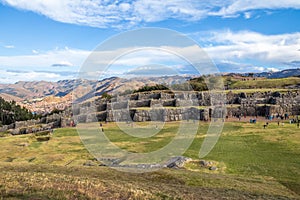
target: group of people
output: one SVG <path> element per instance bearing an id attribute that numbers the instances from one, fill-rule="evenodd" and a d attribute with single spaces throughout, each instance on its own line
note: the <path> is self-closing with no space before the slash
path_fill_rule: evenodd
<path id="1" fill-rule="evenodd" d="M 300 115 L 296 115 L 298 116 L 295 116 L 295 118 L 291 118 L 289 121 L 290 124 L 296 124 L 299 129 L 300 127 Z M 280 120 L 285 120 L 289 119 L 289 115 L 287 114 L 283 115 L 285 116 L 281 115 L 277 115 L 276 118 Z M 273 116 L 266 116 L 266 119 L 272 120 L 275 117 Z M 283 125 L 284 125 L 284 122 L 280 121 L 277 121 L 278 126 Z M 266 128 L 269 124 L 267 121 L 266 124 L 263 125 L 264 128 Z M 251 120 L 250 118 L 250 122 L 251 124 Z"/>
<path id="2" fill-rule="evenodd" d="M 288 113 L 286 113 L 283 115 L 278 114 L 274 115 L 266 115 L 266 117 L 265 118 L 269 120 L 278 119 L 285 120 L 289 119 L 289 117 Z"/>

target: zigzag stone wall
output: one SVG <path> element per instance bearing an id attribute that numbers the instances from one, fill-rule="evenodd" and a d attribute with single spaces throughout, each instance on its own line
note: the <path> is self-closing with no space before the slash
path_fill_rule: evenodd
<path id="1" fill-rule="evenodd" d="M 280 93 L 278 92 L 257 92 L 250 94 L 229 92 L 222 103 L 222 94 L 215 94 L 212 96 L 207 92 L 191 92 L 187 93 L 179 92 L 171 93 L 153 92 L 149 92 L 113 97 L 111 101 L 97 100 L 94 107 L 89 103 L 84 104 L 79 108 L 74 111 L 80 113 L 77 117 L 77 122 L 91 121 L 95 120 L 112 122 L 113 121 L 135 121 L 139 122 L 146 121 L 164 121 L 195 120 L 208 120 L 211 118 L 218 118 L 244 116 L 259 116 L 282 115 L 286 114 L 291 115 L 300 115 L 300 91 L 295 92 Z M 227 109 L 225 111 L 222 106 L 225 101 Z"/>

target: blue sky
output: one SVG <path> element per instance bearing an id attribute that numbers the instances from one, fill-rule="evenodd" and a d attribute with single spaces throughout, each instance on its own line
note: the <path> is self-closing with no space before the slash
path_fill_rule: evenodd
<path id="1" fill-rule="evenodd" d="M 230 0 L 226 1 L 216 0 L 206 0 L 202 1 L 184 0 L 163 1 L 153 0 L 118 1 L 100 0 L 73 1 L 69 0 L 33 0 L 29 1 L 23 0 L 0 0 L 0 83 L 11 83 L 22 80 L 55 80 L 75 78 L 79 69 L 88 56 L 100 43 L 117 34 L 130 30 L 145 27 L 155 27 L 168 28 L 182 33 L 195 40 L 208 54 L 221 72 L 257 72 L 300 67 L 300 0 Z M 128 74 L 128 68 L 119 66 L 115 69 L 117 74 Z M 138 63 L 142 66 L 149 63 Z"/>

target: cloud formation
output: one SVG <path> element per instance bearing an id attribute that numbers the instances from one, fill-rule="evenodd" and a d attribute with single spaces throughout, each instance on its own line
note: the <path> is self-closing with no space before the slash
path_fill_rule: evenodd
<path id="1" fill-rule="evenodd" d="M 195 37 L 196 37 L 203 43 L 208 45 L 203 48 L 213 59 L 217 61 L 228 60 L 254 60 L 263 63 L 280 66 L 280 65 L 285 66 L 289 65 L 289 63 L 298 63 L 300 60 L 300 51 L 298 51 L 300 44 L 300 33 L 296 33 L 275 35 L 264 35 L 259 33 L 246 31 L 235 32 L 229 31 L 216 31 L 208 33 L 197 33 Z"/>
<path id="2" fill-rule="evenodd" d="M 66 74 L 57 72 L 30 71 L 7 70 L 1 70 L 0 68 L 0 83 L 14 83 L 21 80 L 24 81 L 38 81 L 42 80 L 49 81 L 56 81 L 66 79 L 74 79 L 76 76 L 75 77 L 73 73 L 70 73 Z"/>
<path id="3" fill-rule="evenodd" d="M 203 1 L 187 0 L 174 0 L 170 1 L 152 0 L 135 0 L 131 1 L 127 0 L 114 1 L 106 0 L 63 0 L 46 0 L 42 1 L 38 0 L 0 0 L 4 4 L 20 9 L 32 11 L 48 17 L 56 21 L 67 23 L 104 28 L 112 27 L 117 28 L 122 28 L 131 27 L 142 23 L 163 21 L 169 19 L 175 19 L 189 21 L 197 21 L 209 16 L 231 17 L 235 17 L 247 11 L 259 9 L 274 9 L 289 8 L 300 9 L 300 1 L 296 0 L 278 0 L 274 1 L 250 0 L 230 0 L 226 1 L 218 0 L 207 0 Z M 243 16 L 247 18 L 252 16 L 247 13 Z"/>
<path id="4" fill-rule="evenodd" d="M 39 69 L 44 68 L 42 69 L 47 68 L 55 66 L 73 66 L 74 62 L 74 66 L 79 66 L 83 63 L 86 58 L 90 53 L 91 52 L 83 50 L 75 49 L 71 49 L 65 48 L 67 49 L 58 49 L 45 52 L 42 53 L 34 52 L 30 55 L 5 56 L 0 56 L 0 66 L 7 67 L 18 68 L 22 68 L 27 67 Z"/>
<path id="5" fill-rule="evenodd" d="M 261 66 L 257 66 L 250 63 L 245 63 L 235 62 L 227 60 L 222 60 L 216 62 L 217 67 L 223 72 L 233 72 L 237 73 L 254 72 L 272 72 L 281 71 L 278 69 L 273 67 Z"/>
<path id="6" fill-rule="evenodd" d="M 229 4 L 222 7 L 221 9 L 216 12 L 212 12 L 211 15 L 222 16 L 233 16 L 239 13 L 252 10 L 265 9 L 285 9 L 289 8 L 300 9 L 300 1 L 296 0 L 277 0 L 273 1 L 263 0 L 234 0 L 236 1 L 231 0 Z"/>
<path id="7" fill-rule="evenodd" d="M 15 46 L 13 45 L 4 45 L 4 48 L 11 49 L 15 48 Z"/>
<path id="8" fill-rule="evenodd" d="M 299 49 L 300 43 L 300 33 L 296 33 L 275 35 L 264 35 L 259 33 L 246 31 L 234 32 L 227 30 L 224 31 L 202 32 L 195 33 L 191 35 L 202 44 L 204 44 L 203 49 L 212 59 L 222 71 L 234 71 L 238 72 L 257 71 L 265 71 L 274 70 L 274 68 L 283 69 L 292 67 L 296 68 L 300 66 L 300 53 Z M 122 53 L 129 51 L 125 48 L 114 49 L 101 52 L 101 60 L 97 54 L 88 60 L 97 59 L 93 62 L 96 71 L 100 65 L 106 65 L 111 64 L 109 70 L 111 70 L 110 75 L 116 75 L 114 72 L 127 73 L 134 68 L 155 64 L 159 64 L 169 66 L 188 66 L 188 63 L 180 57 L 169 52 L 176 52 L 180 55 L 187 55 L 195 61 L 199 61 L 199 56 L 196 52 L 198 46 L 179 47 L 161 46 L 159 50 L 145 50 L 135 51 L 125 55 Z M 66 48 L 64 49 L 58 49 L 42 53 L 29 55 L 11 56 L 0 56 L 0 67 L 10 67 L 16 69 L 23 69 L 36 71 L 42 68 L 59 71 L 72 66 L 72 69 L 77 70 L 89 56 L 91 52 L 83 50 Z M 113 61 L 111 59 L 120 54 L 124 55 Z M 190 74 L 192 72 L 184 72 L 180 69 L 175 69 L 182 73 L 186 73 Z M 162 51 L 167 48 L 170 51 Z M 100 72 L 104 74 L 109 72 Z"/>
<path id="9" fill-rule="evenodd" d="M 61 61 L 61 62 L 50 65 L 53 67 L 70 67 L 74 65 L 68 61 Z"/>

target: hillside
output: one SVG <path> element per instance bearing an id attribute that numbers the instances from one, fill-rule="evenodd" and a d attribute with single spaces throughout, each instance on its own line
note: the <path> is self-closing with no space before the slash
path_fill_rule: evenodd
<path id="1" fill-rule="evenodd" d="M 19 102 L 23 101 L 22 98 L 8 94 L 4 93 L 0 93 L 0 97 L 1 97 L 7 101 L 14 101 Z"/>
<path id="2" fill-rule="evenodd" d="M 271 79 L 248 78 L 244 78 L 244 80 L 243 80 L 233 77 L 224 77 L 224 85 L 228 85 L 228 89 L 255 89 L 270 88 L 268 89 L 275 88 L 282 88 L 280 89 L 289 88 L 299 88 L 300 86 L 300 77 L 277 78 Z"/>

